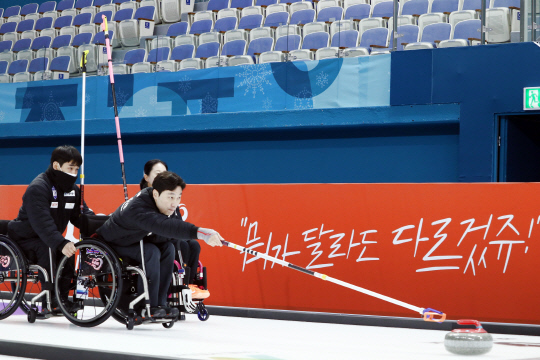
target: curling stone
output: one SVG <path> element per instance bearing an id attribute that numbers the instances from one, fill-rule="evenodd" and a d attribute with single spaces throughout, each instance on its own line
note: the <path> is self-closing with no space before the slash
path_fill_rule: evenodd
<path id="1" fill-rule="evenodd" d="M 456 322 L 460 325 L 476 325 L 475 329 L 466 328 L 456 329 L 446 334 L 444 343 L 446 350 L 452 353 L 460 355 L 480 355 L 488 353 L 493 348 L 493 339 L 491 335 L 484 330 L 479 322 L 475 320 L 459 320 Z"/>

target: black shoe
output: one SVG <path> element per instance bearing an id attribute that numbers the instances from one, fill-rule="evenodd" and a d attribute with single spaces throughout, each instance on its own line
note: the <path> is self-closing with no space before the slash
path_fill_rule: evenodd
<path id="1" fill-rule="evenodd" d="M 165 305 L 158 306 L 166 312 L 166 317 L 170 318 L 174 318 L 179 316 L 179 311 L 177 308 L 173 307 L 169 307 Z"/>
<path id="2" fill-rule="evenodd" d="M 150 309 L 151 313 L 151 317 L 156 318 L 162 318 L 166 317 L 167 314 L 165 310 L 159 307 L 151 307 Z M 145 311 L 146 310 L 143 310 L 143 314 Z"/>

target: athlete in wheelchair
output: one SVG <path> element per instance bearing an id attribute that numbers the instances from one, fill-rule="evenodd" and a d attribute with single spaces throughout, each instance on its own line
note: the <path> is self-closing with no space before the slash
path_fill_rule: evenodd
<path id="1" fill-rule="evenodd" d="M 179 176 L 171 172 L 163 172 L 157 176 L 153 183 L 153 188 L 146 188 L 122 205 L 98 228 L 94 237 L 76 244 L 78 254 L 76 263 L 68 262 L 68 256 L 62 259 L 58 267 L 58 274 L 71 274 L 69 279 L 64 277 L 75 291 L 74 300 L 84 307 L 75 314 L 69 311 L 69 302 L 65 307 L 60 302 L 60 307 L 68 320 L 80 326 L 94 326 L 104 321 L 111 315 L 130 329 L 135 325 L 146 323 L 162 323 L 167 327 L 172 326 L 179 316 L 178 306 L 182 311 L 194 312 L 198 309 L 191 300 L 191 290 L 178 281 L 177 273 L 174 269 L 174 251 L 173 239 L 200 239 L 212 246 L 221 246 L 221 236 L 215 230 L 200 228 L 171 216 L 180 203 L 182 192 L 186 185 Z M 56 291 L 60 291 L 59 285 L 55 287 Z M 84 228 L 83 232 L 92 233 Z M 168 297 L 172 289 L 172 297 Z"/>
<path id="2" fill-rule="evenodd" d="M 20 306 L 28 315 L 29 322 L 33 322 L 38 318 L 44 319 L 60 313 L 59 299 L 63 302 L 67 312 L 75 313 L 78 309 L 78 304 L 68 301 L 70 283 L 61 278 L 57 279 L 53 276 L 57 262 L 64 256 L 67 262 L 74 262 L 75 245 L 61 236 L 70 220 L 78 228 L 80 224 L 80 190 L 75 184 L 79 167 L 82 163 L 82 156 L 73 146 L 58 146 L 52 153 L 49 168 L 34 179 L 25 191 L 23 202 L 16 219 L 12 221 L 2 221 L 0 244 L 0 320 L 10 315 Z M 53 285 L 58 282 L 58 297 L 52 296 Z M 86 214 L 94 214 L 84 203 L 83 212 Z M 24 297 L 25 291 L 30 294 L 31 300 Z M 41 302 L 41 309 L 36 305 Z"/>

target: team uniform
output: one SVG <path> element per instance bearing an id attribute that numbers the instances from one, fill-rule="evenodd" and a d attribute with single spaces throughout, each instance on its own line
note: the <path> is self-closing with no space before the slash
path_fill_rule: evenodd
<path id="1" fill-rule="evenodd" d="M 80 205 L 81 201 L 79 188 L 74 183 L 76 179 L 49 166 L 46 172 L 40 174 L 30 183 L 23 196 L 23 202 L 16 219 L 9 222 L 8 227 L 8 236 L 18 243 L 31 263 L 37 264 L 50 272 L 50 265 L 49 248 L 55 265 L 63 256 L 61 252 L 63 248 L 69 241 L 62 236 L 69 222 L 78 228 L 80 223 Z M 68 281 L 59 281 L 60 288 L 67 298 L 71 279 L 68 275 Z M 88 214 L 94 214 L 84 202 L 83 213 Z M 44 278 L 39 272 L 40 280 L 44 285 Z M 75 261 L 73 256 L 70 261 Z"/>
<path id="2" fill-rule="evenodd" d="M 150 295 L 151 307 L 166 306 L 168 289 L 172 279 L 172 273 L 174 264 L 175 248 L 171 239 L 197 239 L 197 232 L 199 228 L 172 215 L 168 216 L 161 213 L 156 205 L 152 192 L 153 188 L 145 188 L 118 208 L 97 231 L 98 235 L 111 244 L 120 257 L 128 257 L 142 263 L 143 261 L 141 254 L 139 241 L 143 238 L 144 256 L 144 264 L 149 282 L 148 286 Z M 139 280 L 139 289 L 142 289 L 142 280 Z"/>

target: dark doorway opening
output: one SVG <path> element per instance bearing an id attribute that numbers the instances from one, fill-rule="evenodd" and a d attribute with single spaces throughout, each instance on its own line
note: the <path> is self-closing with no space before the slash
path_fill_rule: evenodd
<path id="1" fill-rule="evenodd" d="M 499 147 L 498 182 L 540 182 L 540 114 L 530 115 L 521 115 L 501 117 L 499 121 Z"/>

